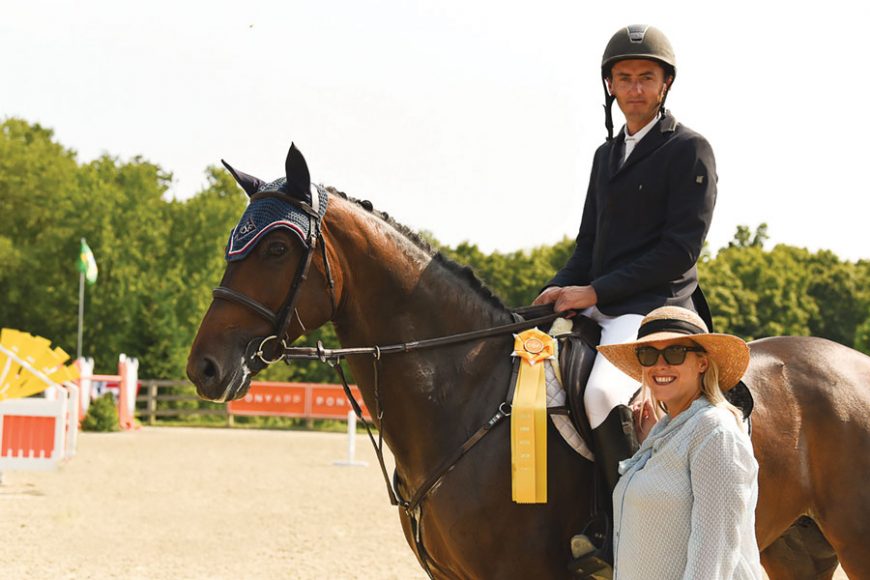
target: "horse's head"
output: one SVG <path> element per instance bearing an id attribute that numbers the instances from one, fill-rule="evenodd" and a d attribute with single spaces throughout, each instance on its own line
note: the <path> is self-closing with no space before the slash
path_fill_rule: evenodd
<path id="1" fill-rule="evenodd" d="M 335 296 L 330 286 L 321 226 L 328 202 L 326 191 L 312 186 L 307 166 L 300 152 L 291 144 L 285 164 L 285 177 L 269 183 L 236 170 L 223 163 L 250 197 L 250 202 L 238 224 L 231 233 L 226 252 L 227 266 L 220 286 L 214 290 L 214 299 L 201 324 L 189 354 L 187 373 L 201 397 L 216 401 L 225 401 L 243 397 L 249 388 L 251 377 L 266 366 L 269 358 L 304 332 L 322 325 L 334 316 Z"/>

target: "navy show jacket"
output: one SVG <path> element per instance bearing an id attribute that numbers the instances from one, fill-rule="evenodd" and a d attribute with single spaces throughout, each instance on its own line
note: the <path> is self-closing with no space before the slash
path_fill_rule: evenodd
<path id="1" fill-rule="evenodd" d="M 717 191 L 717 177 L 712 149 L 703 136 L 681 125 L 668 111 L 637 145 L 621 167 L 620 163 L 624 150 L 624 132 L 599 147 L 595 155 L 580 228 L 573 255 L 547 286 L 592 285 L 598 297 L 598 309 L 606 315 L 615 316 L 631 313 L 644 315 L 659 306 L 672 305 L 698 310 L 693 304 L 692 296 L 698 288 L 697 262 L 711 222 Z"/>

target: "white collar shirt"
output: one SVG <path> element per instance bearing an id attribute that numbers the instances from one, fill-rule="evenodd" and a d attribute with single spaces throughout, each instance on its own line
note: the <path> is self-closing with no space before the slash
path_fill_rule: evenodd
<path id="1" fill-rule="evenodd" d="M 624 144 L 625 142 L 622 164 L 626 161 L 637 144 L 641 140 L 648 134 L 653 127 L 661 118 L 661 114 L 657 114 L 649 123 L 638 131 L 633 135 L 628 135 L 626 126 L 623 127 L 623 132 L 625 135 Z"/>

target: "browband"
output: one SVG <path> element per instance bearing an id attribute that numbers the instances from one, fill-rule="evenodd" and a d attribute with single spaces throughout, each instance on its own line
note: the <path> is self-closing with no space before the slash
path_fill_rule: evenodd
<path id="1" fill-rule="evenodd" d="M 663 332 L 671 332 L 688 335 L 703 334 L 708 333 L 705 329 L 687 321 L 671 319 L 657 319 L 649 322 L 643 325 L 639 328 L 637 338 L 639 339 L 654 333 Z"/>

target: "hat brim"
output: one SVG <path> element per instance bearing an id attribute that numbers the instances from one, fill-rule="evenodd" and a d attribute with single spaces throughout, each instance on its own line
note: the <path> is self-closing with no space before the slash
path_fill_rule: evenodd
<path id="1" fill-rule="evenodd" d="M 745 373 L 749 363 L 750 355 L 749 346 L 740 338 L 732 335 L 713 333 L 708 333 L 688 335 L 675 332 L 657 332 L 633 342 L 599 346 L 597 350 L 619 369 L 639 382 L 642 382 L 642 369 L 635 352 L 636 347 L 653 342 L 671 342 L 681 339 L 690 339 L 705 349 L 707 356 L 716 363 L 719 371 L 719 381 L 721 390 L 726 391 L 734 387 Z"/>

